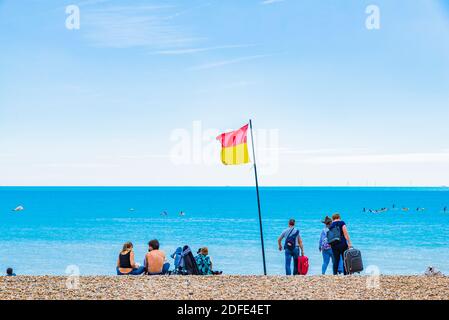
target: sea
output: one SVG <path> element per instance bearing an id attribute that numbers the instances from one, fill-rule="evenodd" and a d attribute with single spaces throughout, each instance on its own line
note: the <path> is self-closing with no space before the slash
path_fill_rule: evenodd
<path id="1" fill-rule="evenodd" d="M 118 255 L 124 242 L 131 241 L 134 245 L 136 261 L 142 263 L 149 240 L 158 239 L 169 262 L 174 263 L 169 256 L 178 246 L 189 245 L 195 253 L 199 247 L 207 246 L 215 268 L 227 274 L 244 275 L 263 275 L 263 264 L 256 191 L 254 187 L 0 187 L 0 275 L 10 266 L 17 275 L 62 275 L 78 273 L 82 275 L 114 275 Z M 324 216 L 339 212 L 346 223 L 354 247 L 361 251 L 366 272 L 370 274 L 405 275 L 423 274 L 428 266 L 433 266 L 444 273 L 449 273 L 449 207 L 445 213 L 444 208 L 449 205 L 449 188 L 315 187 L 261 187 L 260 192 L 262 222 L 267 271 L 271 275 L 284 275 L 284 253 L 278 250 L 277 238 L 287 226 L 289 218 L 295 218 L 304 243 L 305 255 L 309 257 L 311 275 L 321 274 L 322 257 L 318 245 Z M 24 210 L 13 211 L 20 205 Z"/>

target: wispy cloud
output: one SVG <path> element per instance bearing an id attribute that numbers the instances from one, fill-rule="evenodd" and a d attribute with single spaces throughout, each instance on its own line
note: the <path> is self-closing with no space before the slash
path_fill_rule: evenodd
<path id="1" fill-rule="evenodd" d="M 257 81 L 252 81 L 240 80 L 242 81 L 238 81 L 221 85 L 215 86 L 211 87 L 213 88 L 209 88 L 201 89 L 196 91 L 197 94 L 203 94 L 213 92 L 229 90 L 235 90 L 244 88 L 252 86 L 257 84 Z"/>
<path id="2" fill-rule="evenodd" d="M 106 3 L 112 1 L 110 0 L 85 0 L 77 3 L 75 4 L 81 7 L 100 4 Z"/>
<path id="3" fill-rule="evenodd" d="M 266 55 L 255 55 L 242 57 L 233 59 L 223 60 L 205 64 L 199 65 L 189 68 L 189 70 L 203 70 L 221 67 L 225 66 L 239 63 L 253 60 L 260 59 L 272 56 L 273 55 L 264 54 Z"/>
<path id="4" fill-rule="evenodd" d="M 257 82 L 255 81 L 249 81 L 241 80 L 243 81 L 239 81 L 227 84 L 222 87 L 224 89 L 242 88 L 250 86 L 257 84 Z"/>
<path id="5" fill-rule="evenodd" d="M 0 159 L 3 158 L 12 158 L 16 155 L 14 154 L 0 154 Z M 1 1 L 0 3 L 1 5 Z"/>
<path id="6" fill-rule="evenodd" d="M 166 154 L 146 154 L 142 155 L 126 155 L 120 156 L 121 159 L 134 160 L 154 159 L 165 159 L 170 157 L 170 155 Z"/>
<path id="7" fill-rule="evenodd" d="M 55 168 L 79 168 L 83 169 L 98 168 L 115 168 L 120 166 L 118 164 L 104 163 L 48 163 L 46 164 L 36 164 L 32 166 L 36 167 Z"/>
<path id="8" fill-rule="evenodd" d="M 108 6 L 87 11 L 84 15 L 81 30 L 85 36 L 93 45 L 101 47 L 123 48 L 134 47 L 148 47 L 156 50 L 177 48 L 190 47 L 199 41 L 204 39 L 197 37 L 188 32 L 187 29 L 172 22 L 168 17 L 175 7 L 171 5 L 161 5 L 119 6 Z"/>
<path id="9" fill-rule="evenodd" d="M 308 156 L 304 155 L 299 158 L 297 162 L 313 164 L 352 164 L 356 165 L 377 164 L 421 164 L 426 163 L 430 164 L 441 163 L 449 164 L 449 152 L 430 152 L 428 153 L 403 153 L 381 154 L 362 154 L 336 155 L 332 154 L 315 156 Z"/>
<path id="10" fill-rule="evenodd" d="M 310 149 L 298 150 L 290 148 L 284 147 L 277 148 L 277 152 L 278 151 L 283 154 L 290 155 L 327 155 L 334 154 L 332 155 L 339 154 L 339 155 L 346 154 L 357 154 L 366 153 L 370 150 L 363 148 L 330 148 L 314 149 Z"/>
<path id="11" fill-rule="evenodd" d="M 190 54 L 194 54 L 204 52 L 221 50 L 228 49 L 246 48 L 255 46 L 252 44 L 245 44 L 241 45 L 230 45 L 216 46 L 210 47 L 190 48 L 180 49 L 166 50 L 162 50 L 154 52 L 154 54 L 167 55 L 177 55 Z"/>
<path id="12" fill-rule="evenodd" d="M 268 5 L 276 3 L 284 2 L 284 0 L 265 0 L 261 2 L 261 4 L 266 5 Z"/>
<path id="13" fill-rule="evenodd" d="M 194 6 L 188 9 L 177 12 L 166 17 L 166 19 L 173 19 L 186 14 L 191 13 L 191 12 L 201 8 L 206 7 L 211 5 L 211 2 L 205 2 L 195 6 Z"/>

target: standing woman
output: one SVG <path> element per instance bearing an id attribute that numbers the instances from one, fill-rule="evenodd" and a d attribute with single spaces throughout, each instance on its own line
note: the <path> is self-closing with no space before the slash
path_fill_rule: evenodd
<path id="1" fill-rule="evenodd" d="M 119 255 L 117 262 L 117 275 L 140 275 L 145 272 L 145 268 L 135 263 L 135 260 L 133 248 L 133 244 L 130 242 L 126 242 L 123 246 L 122 250 Z"/>
<path id="2" fill-rule="evenodd" d="M 329 231 L 337 227 L 340 233 L 340 241 L 331 242 L 331 245 L 334 259 L 333 268 L 333 274 L 336 275 L 338 274 L 338 267 L 340 263 L 340 259 L 344 256 L 344 253 L 347 249 L 352 247 L 351 241 L 349 235 L 345 222 L 341 220 L 340 213 L 335 213 L 332 217 L 333 221 L 329 228 Z M 347 271 L 344 265 L 343 267 L 345 273 L 343 274 L 347 275 Z"/>
<path id="3" fill-rule="evenodd" d="M 325 226 L 321 233 L 319 244 L 319 250 L 322 254 L 323 259 L 322 270 L 322 275 L 325 275 L 328 266 L 330 261 L 332 260 L 334 264 L 334 261 L 333 254 L 331 246 L 327 241 L 327 233 L 332 223 L 332 219 L 330 217 L 326 216 L 324 220 L 321 222 L 325 224 Z"/>

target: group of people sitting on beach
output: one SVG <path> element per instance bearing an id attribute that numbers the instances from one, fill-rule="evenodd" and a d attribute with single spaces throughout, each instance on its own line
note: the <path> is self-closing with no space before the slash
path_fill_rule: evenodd
<path id="1" fill-rule="evenodd" d="M 214 271 L 207 247 L 203 247 L 197 250 L 195 257 L 189 246 L 178 247 L 170 257 L 174 259 L 174 269 L 170 271 L 170 264 L 167 260 L 165 254 L 160 248 L 159 240 L 153 239 L 148 244 L 148 251 L 145 256 L 143 265 L 142 266 L 135 262 L 135 257 L 133 249 L 133 245 L 130 241 L 125 243 L 117 259 L 117 275 L 163 275 L 168 274 L 191 275 L 213 275 L 222 274 L 222 271 Z M 341 220 L 340 214 L 334 213 L 331 218 L 327 216 L 322 222 L 326 225 L 321 233 L 319 243 L 319 250 L 322 254 L 323 259 L 322 268 L 322 274 L 325 274 L 329 264 L 332 260 L 334 275 L 343 274 L 348 274 L 343 262 L 343 256 L 345 251 L 352 247 L 350 236 L 345 222 Z M 298 259 L 300 255 L 305 257 L 303 242 L 299 230 L 295 227 L 296 219 L 289 219 L 288 228 L 284 230 L 278 239 L 278 243 L 279 251 L 285 250 L 285 267 L 286 275 L 298 275 Z M 340 241 L 331 244 L 327 242 L 327 233 L 336 226 L 341 233 Z M 290 267 L 293 260 L 293 273 Z M 284 245 L 281 244 L 285 237 Z"/>
<path id="2" fill-rule="evenodd" d="M 319 243 L 319 250 L 322 254 L 323 259 L 322 268 L 322 274 L 325 274 L 331 260 L 333 264 L 333 275 L 343 274 L 347 276 L 348 272 L 343 264 L 343 255 L 345 251 L 352 247 L 351 241 L 346 224 L 342 221 L 339 213 L 334 213 L 331 218 L 327 216 L 322 222 L 326 225 L 325 226 L 321 233 Z M 298 256 L 305 256 L 302 239 L 299 230 L 295 227 L 296 219 L 289 219 L 288 228 L 282 232 L 278 239 L 278 246 L 280 251 L 284 250 L 285 254 L 285 269 L 286 275 L 292 275 L 291 264 L 293 260 L 293 275 L 298 275 Z M 336 227 L 341 231 L 340 241 L 330 244 L 327 241 L 327 234 L 329 230 Z M 282 242 L 285 237 L 284 246 Z"/>
<path id="3" fill-rule="evenodd" d="M 174 259 L 174 269 L 170 271 L 170 263 L 167 261 L 165 253 L 160 248 L 159 240 L 154 239 L 148 242 L 148 251 L 145 256 L 143 265 L 142 266 L 135 262 L 135 257 L 132 242 L 125 242 L 117 260 L 117 275 L 167 275 L 171 274 L 188 275 L 217 275 L 223 273 L 220 271 L 214 271 L 211 259 L 209 255 L 207 247 L 199 248 L 195 257 L 189 246 L 185 245 L 183 248 L 178 247 L 170 257 Z"/>

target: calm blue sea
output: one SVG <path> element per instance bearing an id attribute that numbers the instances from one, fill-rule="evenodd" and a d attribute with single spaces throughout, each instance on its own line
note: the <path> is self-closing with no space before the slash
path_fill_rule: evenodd
<path id="1" fill-rule="evenodd" d="M 116 258 L 123 242 L 132 240 L 139 261 L 143 260 L 148 240 L 159 238 L 163 250 L 169 255 L 177 246 L 188 244 L 194 249 L 207 245 L 215 266 L 228 274 L 259 274 L 263 272 L 255 188 L 146 188 L 118 187 L 114 188 L 90 187 L 0 187 L 0 273 L 11 265 L 17 274 L 40 275 L 64 275 L 68 265 L 77 265 L 82 275 L 111 275 L 115 273 Z M 323 226 L 320 221 L 326 215 L 338 211 L 347 223 L 354 246 L 362 251 L 365 265 L 375 265 L 384 274 L 422 274 L 429 264 L 449 274 L 449 211 L 445 214 L 442 209 L 449 204 L 449 188 L 261 188 L 261 195 L 263 222 L 268 270 L 269 274 L 284 274 L 284 255 L 277 250 L 276 240 L 291 216 L 297 219 L 311 267 L 311 274 L 319 274 L 321 269 L 321 256 L 318 250 L 318 239 Z M 391 208 L 388 212 L 377 214 L 363 212 L 363 208 L 379 209 L 384 207 Z M 15 212 L 11 210 L 21 204 L 25 211 Z M 393 210 L 393 205 L 397 208 L 408 207 L 411 211 Z M 161 216 L 161 211 L 168 211 L 168 216 Z M 418 207 L 427 209 L 421 212 L 415 211 Z M 184 217 L 179 216 L 180 211 L 186 212 Z"/>

